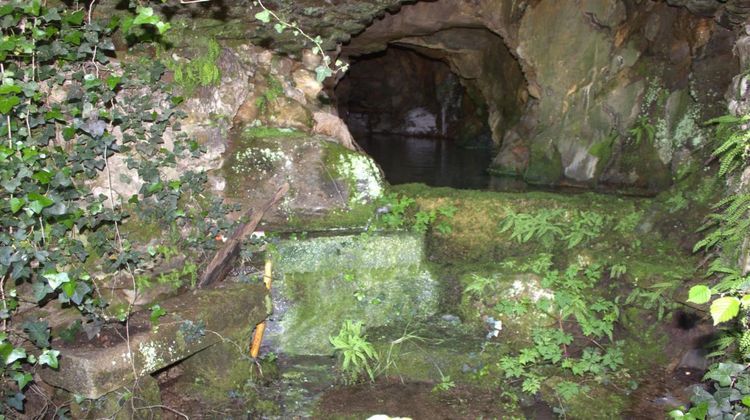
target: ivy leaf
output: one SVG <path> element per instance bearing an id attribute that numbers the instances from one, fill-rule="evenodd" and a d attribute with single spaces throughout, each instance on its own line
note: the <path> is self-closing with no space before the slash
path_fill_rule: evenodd
<path id="1" fill-rule="evenodd" d="M 23 324 L 23 329 L 34 343 L 37 347 L 42 348 L 49 347 L 50 343 L 49 340 L 50 334 L 49 329 L 49 325 L 47 321 L 28 321 Z"/>
<path id="2" fill-rule="evenodd" d="M 70 279 L 67 272 L 63 272 L 61 273 L 48 273 L 43 275 L 48 281 L 50 286 L 53 290 L 58 288 L 61 285 L 70 281 Z"/>
<path id="3" fill-rule="evenodd" d="M 10 200 L 10 208 L 12 213 L 15 213 L 22 208 L 26 201 L 22 198 L 15 197 Z"/>
<path id="4" fill-rule="evenodd" d="M 19 360 L 23 359 L 27 357 L 25 350 L 22 348 L 13 348 L 9 355 L 6 357 L 5 361 L 6 365 L 9 365 L 18 360 Z"/>
<path id="5" fill-rule="evenodd" d="M 78 26 L 82 24 L 85 15 L 83 10 L 79 10 L 79 11 L 66 15 L 63 20 L 64 22 L 69 24 L 73 26 Z"/>
<path id="6" fill-rule="evenodd" d="M 155 25 L 160 35 L 162 35 L 171 28 L 171 24 L 166 22 L 159 21 L 155 23 Z"/>
<path id="7" fill-rule="evenodd" d="M 703 285 L 697 285 L 692 287 L 689 291 L 689 296 L 687 301 L 698 304 L 702 304 L 706 303 L 710 300 L 711 294 L 711 290 L 707 286 Z"/>
<path id="8" fill-rule="evenodd" d="M 254 17 L 258 20 L 264 23 L 269 23 L 271 19 L 271 15 L 269 10 L 263 10 L 263 11 L 256 13 Z"/>
<path id="9" fill-rule="evenodd" d="M 38 16 L 40 12 L 41 6 L 40 1 L 38 0 L 33 0 L 23 8 L 24 12 L 29 14 L 33 16 Z"/>
<path id="10" fill-rule="evenodd" d="M 745 366 L 737 363 L 722 363 L 717 364 L 719 365 L 708 371 L 702 380 L 715 380 L 721 387 L 729 387 L 734 377 L 735 377 L 745 370 Z"/>
<path id="11" fill-rule="evenodd" d="M 739 313 L 740 305 L 740 301 L 737 297 L 726 296 L 713 301 L 710 308 L 710 313 L 714 321 L 714 325 L 733 319 Z"/>
<path id="12" fill-rule="evenodd" d="M 17 393 L 9 396 L 4 400 L 6 404 L 14 409 L 19 411 L 23 411 L 25 396 L 21 393 Z"/>
<path id="13" fill-rule="evenodd" d="M 115 90 L 116 88 L 121 82 L 122 77 L 114 76 L 109 76 L 106 81 L 107 85 L 108 86 L 110 90 Z"/>
<path id="14" fill-rule="evenodd" d="M 282 34 L 285 28 L 285 26 L 284 25 L 280 23 L 276 23 L 275 25 L 274 23 L 274 29 L 275 29 L 277 33 Z"/>
<path id="15" fill-rule="evenodd" d="M 36 282 L 32 284 L 32 292 L 35 302 L 39 302 L 45 298 L 48 294 L 53 292 L 53 290 L 47 283 L 43 282 Z"/>
<path id="16" fill-rule="evenodd" d="M 4 85 L 0 85 L 0 94 L 4 95 L 22 93 L 22 88 L 16 85 L 6 84 L 2 84 Z"/>
<path id="17" fill-rule="evenodd" d="M 61 289 L 63 292 L 68 298 L 72 297 L 75 292 L 76 288 L 76 283 L 78 282 L 72 281 L 68 281 L 70 282 L 63 283 L 61 287 Z"/>
<path id="18" fill-rule="evenodd" d="M 54 369 L 58 369 L 58 357 L 60 353 L 58 350 L 45 349 L 41 355 L 40 355 L 38 360 L 39 364 L 43 365 L 47 365 Z"/>
<path id="19" fill-rule="evenodd" d="M 11 375 L 13 379 L 14 380 L 15 380 L 18 386 L 19 390 L 23 390 L 23 388 L 34 379 L 30 373 L 22 372 L 15 372 Z"/>
<path id="20" fill-rule="evenodd" d="M 16 96 L 0 96 L 0 114 L 8 114 L 12 108 L 20 103 L 20 99 Z"/>
<path id="21" fill-rule="evenodd" d="M 316 75 L 316 80 L 321 83 L 327 78 L 333 75 L 333 74 L 332 70 L 328 67 L 324 65 L 320 65 L 315 69 Z"/>
<path id="22" fill-rule="evenodd" d="M 37 193 L 29 193 L 27 197 L 28 201 L 30 202 L 29 207 L 34 213 L 39 214 L 41 213 L 43 209 L 52 205 L 56 202 L 50 198 Z"/>

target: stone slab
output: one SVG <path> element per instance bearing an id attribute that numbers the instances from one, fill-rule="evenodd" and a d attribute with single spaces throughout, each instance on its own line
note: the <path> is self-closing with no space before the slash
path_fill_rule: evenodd
<path id="1" fill-rule="evenodd" d="M 116 345 L 105 348 L 94 348 L 68 349 L 61 352 L 60 366 L 58 370 L 46 369 L 40 372 L 43 379 L 47 383 L 84 397 L 94 399 L 133 382 L 135 376 L 145 376 L 181 360 L 220 341 L 226 337 L 244 330 L 249 334 L 253 327 L 267 316 L 265 300 L 268 293 L 262 285 L 248 285 L 234 284 L 221 288 L 189 292 L 160 304 L 167 314 L 159 320 L 159 325 L 148 331 L 139 332 L 131 335 L 129 344 L 124 340 Z M 147 325 L 149 314 L 142 312 L 133 315 L 130 325 Z"/>

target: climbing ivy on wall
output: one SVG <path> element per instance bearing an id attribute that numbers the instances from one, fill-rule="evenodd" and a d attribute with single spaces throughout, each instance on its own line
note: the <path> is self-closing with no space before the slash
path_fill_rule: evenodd
<path id="1" fill-rule="evenodd" d="M 101 23 L 92 17 L 92 8 L 45 7 L 40 0 L 10 2 L 0 7 L 0 255 L 0 418 L 24 407 L 25 394 L 33 387 L 34 370 L 58 367 L 60 352 L 51 346 L 55 337 L 46 318 L 23 319 L 29 308 L 59 306 L 77 307 L 81 315 L 80 325 L 91 338 L 108 322 L 127 322 L 133 304 L 114 313 L 100 290 L 109 273 L 120 273 L 131 279 L 135 293 L 148 286 L 148 278 L 138 274 L 175 249 L 147 247 L 122 227 L 130 219 L 170 226 L 188 235 L 175 235 L 175 246 L 207 246 L 224 225 L 218 221 L 224 210 L 210 202 L 198 213 L 187 206 L 205 182 L 205 175 L 188 171 L 178 179 L 165 177 L 163 169 L 175 166 L 178 161 L 199 155 L 202 147 L 179 133 L 180 112 L 175 109 L 182 99 L 171 95 L 161 79 L 166 67 L 148 56 L 124 62 L 112 61 L 114 46 L 110 36 L 119 29 L 126 36 L 147 25 L 158 35 L 170 28 L 150 8 L 138 6 L 130 17 Z M 109 168 L 118 156 L 143 184 L 137 195 L 121 198 L 112 190 L 113 179 L 133 183 Z M 194 278 L 194 270 L 169 277 L 173 283 L 183 275 Z M 170 132 L 173 140 L 169 146 L 164 143 Z M 137 36 L 128 36 L 131 42 L 140 42 Z M 65 415 L 65 407 L 55 415 Z"/>

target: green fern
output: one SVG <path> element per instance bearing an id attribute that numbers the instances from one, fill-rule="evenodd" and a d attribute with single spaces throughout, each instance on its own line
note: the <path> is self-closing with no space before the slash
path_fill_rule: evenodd
<path id="1" fill-rule="evenodd" d="M 655 137 L 656 131 L 654 125 L 650 123 L 649 119 L 645 116 L 640 116 L 633 127 L 628 132 L 634 139 L 634 144 L 638 147 L 643 139 L 646 139 L 648 143 L 653 143 Z"/>
<path id="2" fill-rule="evenodd" d="M 713 156 L 719 157 L 721 163 L 719 171 L 719 176 L 723 176 L 735 170 L 745 163 L 750 151 L 750 131 L 744 126 L 750 122 L 750 115 L 739 116 L 725 115 L 710 120 L 705 124 L 710 125 L 716 125 L 716 139 L 720 145 L 713 151 Z"/>
<path id="3" fill-rule="evenodd" d="M 723 207 L 723 211 L 709 215 L 708 220 L 700 229 L 702 231 L 712 229 L 704 238 L 696 243 L 694 247 L 694 251 L 702 249 L 708 250 L 719 246 L 723 244 L 736 243 L 744 239 L 750 232 L 750 218 L 748 214 L 750 210 L 750 194 L 737 194 L 728 197 L 715 205 L 714 208 L 719 209 Z"/>
<path id="4" fill-rule="evenodd" d="M 533 239 L 540 240 L 544 246 L 550 246 L 560 237 L 564 234 L 561 221 L 564 211 L 560 209 L 544 209 L 532 214 L 530 213 L 517 213 L 510 208 L 500 226 L 500 232 L 504 232 L 511 231 L 511 239 L 515 240 L 520 243 L 525 243 Z"/>

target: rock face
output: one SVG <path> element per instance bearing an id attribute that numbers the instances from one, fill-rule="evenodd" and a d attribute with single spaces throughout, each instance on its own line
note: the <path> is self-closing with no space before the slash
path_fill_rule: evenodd
<path id="1" fill-rule="evenodd" d="M 274 313 L 269 324 L 268 341 L 272 347 L 287 354 L 320 355 L 332 355 L 333 349 L 328 340 L 329 336 L 336 336 L 344 320 L 364 320 L 370 329 L 392 324 L 405 325 L 409 320 L 428 317 L 436 312 L 438 303 L 438 285 L 423 265 L 424 243 L 422 236 L 404 233 L 386 235 L 322 237 L 305 240 L 283 242 L 279 245 L 276 270 L 280 277 L 274 281 Z"/>
<path id="2" fill-rule="evenodd" d="M 309 219 L 324 217 L 334 210 L 347 210 L 373 202 L 383 191 L 384 183 L 379 170 L 370 157 L 346 148 L 330 137 L 316 136 L 293 130 L 276 130 L 248 128 L 243 132 L 235 133 L 223 167 L 223 172 L 226 183 L 224 194 L 228 201 L 240 204 L 245 207 L 255 208 L 272 196 L 282 183 L 289 182 L 291 189 L 281 204 L 264 220 L 277 222 L 288 221 L 290 217 Z"/>
<path id="3" fill-rule="evenodd" d="M 160 325 L 149 330 L 148 313 L 138 313 L 131 318 L 130 325 L 143 325 L 147 330 L 131 334 L 129 344 L 125 341 L 107 348 L 81 348 L 66 350 L 58 370 L 45 369 L 39 373 L 46 383 L 87 398 L 96 399 L 107 393 L 132 384 L 135 376 L 145 376 L 188 357 L 193 354 L 239 332 L 250 333 L 254 326 L 267 316 L 265 287 L 259 285 L 235 285 L 220 289 L 191 292 L 190 300 L 180 297 L 161 303 L 161 307 L 168 313 L 160 319 Z"/>
<path id="4" fill-rule="evenodd" d="M 400 11 L 375 22 L 343 49 L 344 54 L 354 60 L 394 44 L 448 63 L 468 91 L 477 91 L 487 105 L 489 126 L 499 153 L 491 169 L 500 174 L 520 175 L 529 182 L 543 184 L 558 183 L 658 191 L 670 185 L 672 177 L 691 163 L 690 155 L 707 141 L 700 122 L 725 111 L 715 104 L 739 69 L 732 52 L 733 33 L 705 16 L 729 10 L 731 5 L 711 8 L 701 2 L 681 2 L 686 8 L 671 7 L 663 3 L 642 3 L 637 6 L 621 0 L 567 2 L 453 1 L 441 0 L 404 6 Z"/>

